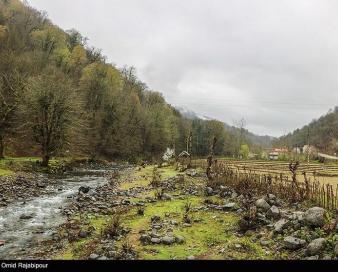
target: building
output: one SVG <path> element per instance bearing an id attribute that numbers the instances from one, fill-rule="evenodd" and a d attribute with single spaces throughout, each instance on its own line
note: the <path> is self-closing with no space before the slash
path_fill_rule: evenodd
<path id="1" fill-rule="evenodd" d="M 272 160 L 277 160 L 279 159 L 281 155 L 286 155 L 288 153 L 288 149 L 284 148 L 273 148 L 275 149 L 271 149 L 269 153 L 269 159 Z"/>

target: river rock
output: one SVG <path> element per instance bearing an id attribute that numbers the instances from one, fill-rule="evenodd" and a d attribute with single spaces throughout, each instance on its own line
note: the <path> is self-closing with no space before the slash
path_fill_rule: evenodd
<path id="1" fill-rule="evenodd" d="M 324 219 L 325 213 L 325 209 L 318 207 L 314 207 L 309 209 L 305 212 L 304 219 L 306 225 L 313 227 L 320 227 L 324 226 L 325 222 L 325 217 Z"/>
<path id="2" fill-rule="evenodd" d="M 264 198 L 260 198 L 262 199 L 258 199 L 255 204 L 257 208 L 261 209 L 265 211 L 268 211 L 269 210 L 271 206 L 268 204 Z"/>
<path id="3" fill-rule="evenodd" d="M 175 237 L 169 236 L 164 236 L 162 239 L 162 243 L 166 245 L 171 245 L 175 243 Z"/>
<path id="4" fill-rule="evenodd" d="M 306 254 L 309 256 L 317 255 L 318 254 L 324 249 L 326 242 L 327 241 L 323 238 L 319 238 L 314 240 L 307 246 L 306 250 Z"/>
<path id="5" fill-rule="evenodd" d="M 79 188 L 79 192 L 81 192 L 85 194 L 86 194 L 90 191 L 90 187 L 86 186 L 82 186 Z"/>
<path id="6" fill-rule="evenodd" d="M 286 248 L 292 250 L 296 250 L 301 248 L 305 246 L 306 242 L 306 241 L 295 237 L 289 236 L 288 236 L 284 238 L 284 244 Z"/>
<path id="7" fill-rule="evenodd" d="M 193 255 L 189 256 L 188 255 L 187 260 L 195 260 L 196 259 L 195 256 L 191 256 Z"/>
<path id="8" fill-rule="evenodd" d="M 267 216 L 271 218 L 276 219 L 280 218 L 280 211 L 278 207 L 277 206 L 273 206 L 268 210 L 267 215 Z"/>
<path id="9" fill-rule="evenodd" d="M 30 214 L 22 214 L 19 218 L 22 220 L 28 220 L 33 218 L 34 216 L 34 214 L 32 213 Z"/>
<path id="10" fill-rule="evenodd" d="M 41 188 L 45 188 L 48 186 L 43 182 L 38 182 L 37 185 L 37 187 Z"/>

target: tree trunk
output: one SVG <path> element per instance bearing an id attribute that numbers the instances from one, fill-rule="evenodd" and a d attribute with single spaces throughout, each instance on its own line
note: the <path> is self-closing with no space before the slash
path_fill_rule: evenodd
<path id="1" fill-rule="evenodd" d="M 3 159 L 4 157 L 4 141 L 3 136 L 0 136 L 0 159 Z"/>
<path id="2" fill-rule="evenodd" d="M 50 158 L 50 156 L 48 155 L 43 155 L 42 160 L 42 164 L 40 164 L 44 167 L 48 167 L 49 162 Z"/>

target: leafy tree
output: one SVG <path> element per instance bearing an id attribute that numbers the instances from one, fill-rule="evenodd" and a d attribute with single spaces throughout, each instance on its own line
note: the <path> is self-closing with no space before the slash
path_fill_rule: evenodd
<path id="1" fill-rule="evenodd" d="M 34 139 L 41 149 L 42 159 L 42 165 L 47 167 L 51 157 L 56 155 L 68 142 L 69 136 L 69 131 L 72 125 L 72 120 L 74 117 L 74 95 L 71 83 L 65 76 L 54 68 L 50 68 L 45 73 L 30 79 L 26 94 L 26 109 L 29 119 L 27 120 L 28 124 L 32 131 Z"/>

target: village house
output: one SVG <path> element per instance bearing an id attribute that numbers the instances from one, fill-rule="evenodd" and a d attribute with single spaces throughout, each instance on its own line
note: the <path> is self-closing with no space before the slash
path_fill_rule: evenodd
<path id="1" fill-rule="evenodd" d="M 272 160 L 278 160 L 282 154 L 286 154 L 288 153 L 288 149 L 284 148 L 274 148 L 270 150 L 269 155 L 269 159 Z"/>

